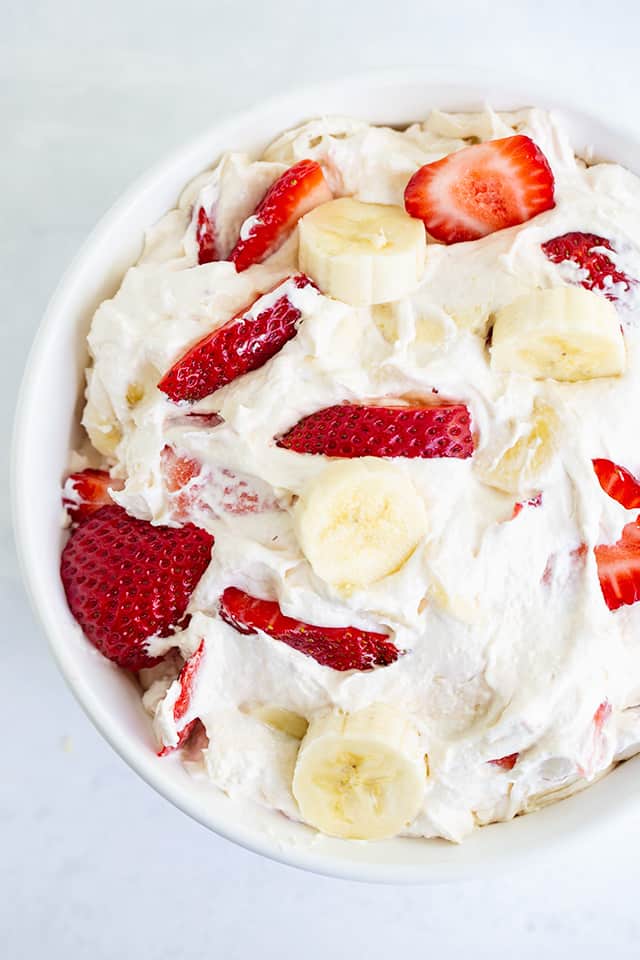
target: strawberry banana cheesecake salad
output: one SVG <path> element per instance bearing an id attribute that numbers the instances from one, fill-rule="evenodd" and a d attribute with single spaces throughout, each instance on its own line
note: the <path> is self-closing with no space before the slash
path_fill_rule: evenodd
<path id="1" fill-rule="evenodd" d="M 74 453 L 63 496 L 70 528 L 60 571 L 71 611 L 89 641 L 107 658 L 136 675 L 163 763 L 183 762 L 215 790 L 276 810 L 325 834 L 344 838 L 439 837 L 460 842 L 475 826 L 511 818 L 579 790 L 640 749 L 640 449 L 634 424 L 640 404 L 640 180 L 620 166 L 578 157 L 555 118 L 535 108 L 501 115 L 488 110 L 473 115 L 436 112 L 402 131 L 337 117 L 317 119 L 279 137 L 258 159 L 232 151 L 186 187 L 176 207 L 148 231 L 143 255 L 92 319 L 84 424 L 92 445 Z"/>

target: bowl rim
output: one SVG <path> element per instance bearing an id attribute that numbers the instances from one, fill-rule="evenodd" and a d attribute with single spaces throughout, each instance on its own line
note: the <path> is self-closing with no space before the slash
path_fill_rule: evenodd
<path id="1" fill-rule="evenodd" d="M 91 251 L 100 246 L 133 202 L 145 194 L 153 194 L 175 165 L 182 164 L 190 154 L 199 154 L 209 141 L 223 136 L 226 129 L 249 126 L 252 120 L 280 112 L 317 96 L 394 87 L 423 86 L 426 104 L 438 101 L 428 89 L 446 88 L 484 99 L 483 90 L 501 88 L 508 100 L 565 110 L 629 140 L 640 155 L 640 137 L 622 121 L 610 127 L 606 121 L 583 110 L 578 101 L 565 97 L 559 102 L 551 85 L 534 90 L 532 83 L 512 75 L 456 65 L 433 65 L 427 68 L 386 70 L 355 74 L 329 84 L 317 83 L 271 97 L 246 110 L 224 116 L 202 133 L 175 150 L 137 177 L 98 221 L 66 268 L 45 310 L 28 355 L 17 400 L 11 446 L 10 488 L 12 517 L 18 561 L 28 597 L 64 679 L 94 726 L 126 763 L 153 788 L 182 811 L 226 839 L 269 859 L 330 877 L 380 883 L 439 883 L 459 879 L 481 869 L 451 862 L 432 864 L 393 864 L 361 862 L 329 856 L 311 847 L 285 846 L 260 830 L 246 830 L 229 818 L 206 817 L 200 804 L 168 783 L 157 764 L 142 761 L 132 743 L 114 734 L 109 715 L 75 666 L 72 656 L 65 650 L 34 573 L 33 539 L 30 535 L 25 487 L 20 483 L 33 441 L 29 430 L 38 368 L 74 287 L 82 286 L 82 268 Z M 505 843 L 498 857 L 482 863 L 483 872 L 517 866 L 524 857 L 542 857 L 544 849 L 524 849 L 520 843 L 511 851 Z M 567 844 L 580 842 L 586 832 L 605 826 L 585 816 L 576 819 L 561 836 Z M 623 794 L 619 799 L 617 813 L 631 815 L 634 807 L 632 796 Z M 485 830 L 508 827 L 509 823 L 493 825 Z M 407 843 L 426 842 L 408 838 Z M 282 131 L 274 129 L 273 138 Z"/>

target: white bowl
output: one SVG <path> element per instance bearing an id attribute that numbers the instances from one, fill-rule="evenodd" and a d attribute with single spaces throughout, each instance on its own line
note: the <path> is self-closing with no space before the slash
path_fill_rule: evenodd
<path id="1" fill-rule="evenodd" d="M 597 157 L 615 160 L 640 172 L 640 143 L 576 109 L 560 105 L 542 91 L 521 91 L 477 77 L 460 81 L 461 70 L 446 71 L 460 82 L 446 82 L 441 69 L 429 75 L 390 74 L 356 78 L 282 97 L 222 123 L 143 177 L 121 198 L 93 231 L 60 283 L 44 317 L 26 367 L 15 425 L 13 476 L 13 503 L 17 544 L 28 589 L 63 674 L 84 709 L 107 740 L 146 781 L 178 807 L 219 834 L 261 854 L 303 868 L 338 877 L 383 882 L 439 882 L 470 873 L 494 873 L 549 845 L 576 838 L 632 811 L 640 790 L 640 760 L 630 760 L 588 791 L 529 816 L 483 828 L 458 847 L 439 841 L 400 839 L 369 844 L 321 837 L 280 815 L 226 797 L 211 786 L 192 780 L 176 758 L 158 759 L 148 719 L 133 681 L 101 656 L 78 633 L 68 609 L 59 577 L 59 558 L 63 541 L 59 486 L 77 429 L 86 355 L 85 333 L 98 302 L 114 293 L 126 268 L 138 258 L 144 229 L 174 205 L 181 188 L 226 149 L 257 151 L 282 131 L 318 114 L 335 113 L 400 125 L 423 117 L 431 106 L 451 110 L 476 110 L 489 101 L 496 109 L 512 109 L 531 104 L 557 109 L 578 152 L 592 148 Z"/>

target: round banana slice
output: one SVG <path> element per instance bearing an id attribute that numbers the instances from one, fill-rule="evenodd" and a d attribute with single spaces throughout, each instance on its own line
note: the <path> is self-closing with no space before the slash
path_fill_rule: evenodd
<path id="1" fill-rule="evenodd" d="M 375 704 L 352 714 L 332 711 L 312 721 L 299 751 L 292 784 L 293 793 L 305 821 L 325 834 L 341 838 L 374 840 L 393 837 L 409 825 L 422 806 L 426 782 L 425 758 L 418 732 L 407 717 L 388 705 Z"/>
<path id="2" fill-rule="evenodd" d="M 562 381 L 578 381 L 618 375 L 624 371 L 626 362 L 624 341 L 615 309 L 606 298 L 578 286 L 564 286 L 526 294 L 495 313 L 491 353 L 492 369 L 519 373 L 538 379 L 550 378 Z"/>
<path id="3" fill-rule="evenodd" d="M 294 521 L 301 548 L 317 575 L 346 593 L 379 580 L 397 571 L 408 560 L 426 531 L 427 521 L 425 507 L 410 479 L 397 467 L 375 458 L 361 458 L 330 463 L 307 487 L 294 508 Z"/>
<path id="4" fill-rule="evenodd" d="M 423 272 L 426 248 L 426 236 L 423 223 L 410 217 L 400 206 L 367 203 L 344 197 L 321 204 L 299 221 L 299 264 L 302 271 L 313 279 L 321 291 L 334 298 L 355 306 L 364 306 L 396 300 L 416 289 Z"/>

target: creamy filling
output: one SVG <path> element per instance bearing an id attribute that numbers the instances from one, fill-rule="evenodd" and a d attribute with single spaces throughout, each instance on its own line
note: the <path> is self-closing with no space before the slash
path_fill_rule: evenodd
<path id="1" fill-rule="evenodd" d="M 113 497 L 133 515 L 160 523 L 177 522 L 176 493 L 168 490 L 162 461 L 165 446 L 202 464 L 205 482 L 195 481 L 185 516 L 215 535 L 213 558 L 190 603 L 191 623 L 175 640 L 186 658 L 205 640 L 206 653 L 189 712 L 202 720 L 209 737 L 200 771 L 220 789 L 300 817 L 290 786 L 299 741 L 264 724 L 251 709 L 269 703 L 309 718 L 331 705 L 352 711 L 377 701 L 399 706 L 412 717 L 425 742 L 430 766 L 422 810 L 407 831 L 411 835 L 460 840 L 477 824 L 506 819 L 579 788 L 640 747 L 640 605 L 609 612 L 600 589 L 592 547 L 617 540 L 624 525 L 636 516 L 603 494 L 591 467 L 592 457 L 606 457 L 640 474 L 634 424 L 640 404 L 640 311 L 635 291 L 617 290 L 628 364 L 622 377 L 576 383 L 542 381 L 492 372 L 485 340 L 492 313 L 525 292 L 582 280 L 579 269 L 547 261 L 539 245 L 571 230 L 608 237 L 617 252 L 605 251 L 628 276 L 640 277 L 640 180 L 614 163 L 589 166 L 575 156 L 564 132 L 542 111 L 430 116 L 403 132 L 342 118 L 319 119 L 280 137 L 259 160 L 232 153 L 186 188 L 177 207 L 149 230 L 142 258 L 127 273 L 116 296 L 98 307 L 88 339 L 92 358 L 83 423 L 125 488 Z M 296 231 L 272 258 L 239 274 L 227 261 L 197 265 L 197 210 L 215 211 L 217 238 L 224 255 L 251 225 L 250 216 L 267 188 L 286 167 L 307 156 L 321 163 L 332 191 L 365 201 L 400 204 L 407 180 L 419 166 L 475 142 L 514 134 L 528 134 L 546 154 L 556 179 L 556 207 L 529 222 L 471 243 L 428 246 L 424 277 L 417 291 L 392 305 L 355 308 L 290 284 L 288 294 L 304 317 L 297 334 L 274 358 L 188 409 L 170 403 L 155 384 L 190 345 L 298 270 Z M 429 516 L 429 534 L 399 572 L 347 596 L 315 577 L 297 542 L 290 513 L 296 497 L 328 462 L 326 457 L 300 455 L 277 447 L 272 440 L 309 413 L 334 403 L 433 393 L 468 405 L 478 440 L 472 460 L 396 460 L 423 498 Z M 219 595 L 230 584 L 280 604 L 284 613 L 310 623 L 390 631 L 405 655 L 389 666 L 366 672 L 339 673 L 263 634 L 244 637 L 217 616 Z M 555 442 L 534 490 L 506 493 L 487 483 L 487 474 L 547 407 L 555 411 Z M 163 744 L 178 742 L 174 716 L 179 660 L 143 673 L 145 700 Z M 258 512 L 229 511 L 239 483 L 257 497 Z M 543 501 L 511 518 L 515 502 L 541 490 Z M 520 755 L 513 771 L 489 762 L 515 753 Z M 605 700 L 612 708 L 600 730 L 593 719 Z M 151 640 L 153 653 L 166 649 L 167 641 Z"/>

